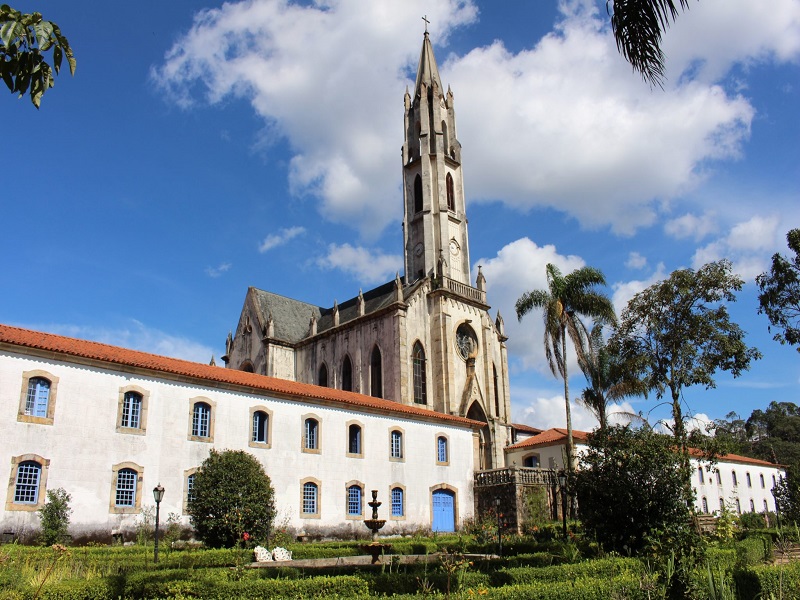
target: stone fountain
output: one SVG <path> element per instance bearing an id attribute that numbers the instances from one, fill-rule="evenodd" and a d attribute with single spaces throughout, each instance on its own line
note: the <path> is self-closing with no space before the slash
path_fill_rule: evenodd
<path id="1" fill-rule="evenodd" d="M 361 546 L 372 558 L 372 564 L 377 564 L 381 555 L 391 546 L 387 544 L 382 544 L 378 542 L 378 531 L 384 526 L 386 521 L 382 519 L 378 519 L 378 508 L 382 503 L 377 500 L 378 490 L 371 490 L 372 500 L 368 504 L 372 509 L 372 518 L 363 521 L 367 528 L 372 531 L 372 543 Z"/>

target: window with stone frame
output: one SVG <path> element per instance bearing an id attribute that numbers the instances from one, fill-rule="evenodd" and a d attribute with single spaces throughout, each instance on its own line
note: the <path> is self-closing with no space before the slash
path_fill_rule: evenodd
<path id="1" fill-rule="evenodd" d="M 413 345 L 412 355 L 413 377 L 413 384 L 414 402 L 418 404 L 427 404 L 426 360 L 425 353 L 421 343 L 418 341 Z"/>
<path id="2" fill-rule="evenodd" d="M 401 518 L 405 516 L 404 495 L 404 489 L 398 485 L 391 488 L 391 509 L 390 516 L 393 518 Z"/>
<path id="3" fill-rule="evenodd" d="M 403 432 L 397 428 L 390 431 L 390 459 L 397 461 L 403 460 L 404 456 Z"/>

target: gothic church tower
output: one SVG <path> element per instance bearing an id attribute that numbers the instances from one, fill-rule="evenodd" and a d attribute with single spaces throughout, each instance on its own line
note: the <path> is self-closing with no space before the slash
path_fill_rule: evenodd
<path id="1" fill-rule="evenodd" d="M 405 278 L 407 285 L 426 276 L 444 276 L 468 285 L 470 281 L 468 241 L 461 163 L 461 146 L 457 139 L 453 95 L 449 88 L 444 92 L 429 36 L 426 30 L 421 53 L 413 97 L 407 90 L 405 96 L 405 138 L 402 150 L 404 207 Z"/>

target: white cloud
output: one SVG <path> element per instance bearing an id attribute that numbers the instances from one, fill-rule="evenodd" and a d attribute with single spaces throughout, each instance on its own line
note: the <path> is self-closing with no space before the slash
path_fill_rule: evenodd
<path id="1" fill-rule="evenodd" d="M 217 278 L 232 268 L 232 263 L 227 263 L 222 263 L 216 267 L 208 267 L 204 270 L 208 276 L 212 278 Z"/>
<path id="2" fill-rule="evenodd" d="M 739 222 L 732 227 L 727 235 L 723 236 L 696 250 L 692 259 L 692 266 L 696 269 L 709 262 L 726 258 L 732 261 L 734 271 L 744 279 L 749 281 L 768 268 L 770 254 L 780 246 L 781 238 L 783 232 L 781 219 L 776 216 L 765 216 L 755 215 L 745 221 Z"/>
<path id="3" fill-rule="evenodd" d="M 321 268 L 328 269 L 338 269 L 348 274 L 357 281 L 369 285 L 386 282 L 397 273 L 402 270 L 403 258 L 399 255 L 387 255 L 371 249 L 345 243 L 341 245 L 331 244 L 328 248 L 328 254 L 316 261 Z"/>
<path id="4" fill-rule="evenodd" d="M 663 263 L 659 263 L 651 275 L 646 279 L 617 282 L 612 285 L 613 291 L 612 302 L 619 317 L 630 299 L 638 293 L 657 282 L 662 280 L 666 277 L 665 268 Z"/>
<path id="5" fill-rule="evenodd" d="M 640 269 L 644 268 L 647 264 L 647 258 L 638 252 L 634 251 L 631 251 L 626 261 L 625 266 L 631 269 Z"/>
<path id="6" fill-rule="evenodd" d="M 592 2 L 562 2 L 562 20 L 532 48 L 510 53 L 501 41 L 443 61 L 444 52 L 438 49 L 442 78 L 453 87 L 471 199 L 502 201 L 521 210 L 550 206 L 576 217 L 585 226 L 609 226 L 617 232 L 629 233 L 656 220 L 658 203 L 683 194 L 705 176 L 710 161 L 735 159 L 748 136 L 755 111 L 749 101 L 714 84 L 736 63 L 795 60 L 798 55 L 798 4 L 789 0 L 775 0 L 768 11 L 751 0 L 704 0 L 678 19 L 665 38 L 671 76 L 664 91 L 651 91 L 619 56 L 608 30 L 608 16 Z M 293 193 L 315 195 L 324 218 L 354 226 L 366 237 L 375 236 L 398 215 L 384 207 L 401 196 L 395 151 L 402 141 L 398 129 L 400 99 L 419 52 L 419 15 L 427 12 L 433 22 L 431 38 L 441 45 L 452 30 L 476 19 L 477 10 L 471 1 L 448 0 L 389 3 L 340 0 L 302 6 L 276 0 L 252 0 L 198 13 L 189 32 L 176 42 L 152 77 L 178 103 L 188 107 L 201 96 L 213 104 L 233 95 L 246 98 L 274 135 L 286 137 L 293 151 L 288 174 Z"/>
<path id="7" fill-rule="evenodd" d="M 487 281 L 487 290 L 493 305 L 503 316 L 507 334 L 510 338 L 508 342 L 509 353 L 517 358 L 524 369 L 535 369 L 543 373 L 550 373 L 545 358 L 543 346 L 543 327 L 541 313 L 533 312 L 525 316 L 522 323 L 517 320 L 514 304 L 523 293 L 537 289 L 548 289 L 545 267 L 549 263 L 553 263 L 565 274 L 584 266 L 585 262 L 580 257 L 559 255 L 554 245 L 539 246 L 527 238 L 522 238 L 503 247 L 494 258 L 481 258 L 474 264 L 480 264 Z M 577 367 L 569 363 L 568 369 Z M 476 275 L 475 271 L 472 276 L 474 281 Z"/>
<path id="8" fill-rule="evenodd" d="M 689 213 L 677 218 L 667 221 L 664 227 L 665 232 L 675 238 L 679 239 L 692 238 L 697 241 L 717 231 L 718 226 L 716 216 L 714 213 L 707 212 L 700 216 Z"/>
<path id="9" fill-rule="evenodd" d="M 130 319 L 115 327 L 104 327 L 64 324 L 20 325 L 22 327 L 82 339 L 89 340 L 140 351 L 207 364 L 210 360 L 214 349 L 185 337 L 174 335 L 146 325 L 136 319 Z"/>
<path id="10" fill-rule="evenodd" d="M 264 253 L 274 248 L 282 245 L 294 238 L 306 232 L 305 227 L 296 226 L 289 228 L 282 228 L 278 233 L 269 235 L 263 240 L 259 246 L 259 252 Z"/>

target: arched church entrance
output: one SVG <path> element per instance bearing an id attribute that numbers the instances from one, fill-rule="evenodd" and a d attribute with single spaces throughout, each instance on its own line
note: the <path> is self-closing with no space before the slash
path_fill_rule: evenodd
<path id="1" fill-rule="evenodd" d="M 479 402 L 474 401 L 467 412 L 466 417 L 473 420 L 484 423 L 479 432 L 479 446 L 477 450 L 476 463 L 479 470 L 489 469 L 492 468 L 493 444 L 487 416 Z"/>

